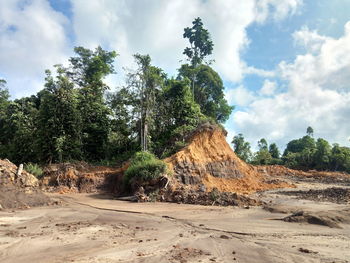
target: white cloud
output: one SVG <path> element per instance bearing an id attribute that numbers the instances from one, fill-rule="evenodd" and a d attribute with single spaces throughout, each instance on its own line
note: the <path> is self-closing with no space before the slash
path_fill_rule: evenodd
<path id="1" fill-rule="evenodd" d="M 234 105 L 243 107 L 247 106 L 253 102 L 256 97 L 255 96 L 253 92 L 249 90 L 242 86 L 239 86 L 238 88 L 232 89 L 227 90 L 225 95 L 227 100 L 230 105 Z"/>
<path id="2" fill-rule="evenodd" d="M 260 23 L 264 22 L 271 13 L 274 20 L 281 20 L 286 17 L 286 16 L 295 14 L 303 3 L 303 0 L 259 0 L 257 1 L 256 10 L 257 13 L 256 18 L 257 22 L 261 22 Z"/>
<path id="3" fill-rule="evenodd" d="M 331 142 L 338 142 L 344 145 L 349 145 L 348 139 L 350 128 L 350 91 L 349 87 L 350 73 L 350 21 L 345 26 L 344 35 L 338 39 L 321 36 L 312 31 L 313 39 L 323 39 L 316 50 L 311 44 L 307 54 L 298 56 L 293 63 L 280 62 L 279 71 L 281 77 L 287 84 L 287 90 L 283 93 L 275 93 L 271 98 L 261 97 L 253 101 L 246 111 L 238 111 L 234 113 L 233 119 L 237 129 L 245 134 L 250 141 L 254 142 L 265 136 L 270 142 L 275 141 L 284 147 L 286 142 L 294 138 L 304 135 L 307 127 L 312 125 L 316 136 L 325 138 Z M 264 89 L 269 82 L 265 82 Z"/>
<path id="4" fill-rule="evenodd" d="M 204 0 L 175 0 L 171 1 L 165 0 L 135 1 L 137 0 L 119 1 L 110 0 L 100 1 L 75 0 L 73 4 L 74 26 L 77 43 L 83 45 L 91 47 L 100 44 L 114 49 L 121 54 L 118 60 L 118 65 L 130 65 L 132 61 L 132 54 L 137 52 L 150 54 L 155 64 L 163 68 L 169 73 L 174 74 L 176 69 L 179 65 L 179 60 L 184 60 L 183 49 L 189 44 L 182 37 L 184 27 L 190 26 L 193 19 L 200 16 L 211 34 L 215 44 L 212 58 L 216 61 L 213 65 L 226 80 L 237 82 L 241 80 L 247 67 L 240 57 L 241 51 L 250 44 L 246 32 L 246 28 L 256 21 L 263 22 L 270 16 L 281 19 L 295 12 L 300 4 L 301 0 L 266 1 L 262 8 L 258 8 L 262 0 Z M 262 70 L 251 68 L 250 71 L 254 74 L 272 74 Z M 259 12 L 264 12 L 263 18 Z"/>
<path id="5" fill-rule="evenodd" d="M 260 94 L 265 95 L 273 95 L 276 89 L 277 85 L 277 83 L 273 81 L 271 81 L 267 79 L 264 82 L 263 86 L 260 90 Z"/>
<path id="6" fill-rule="evenodd" d="M 310 31 L 308 27 L 303 27 L 300 31 L 296 31 L 293 35 L 294 40 L 296 44 L 300 45 L 306 48 L 307 51 L 314 54 L 320 51 L 320 49 L 325 42 L 330 40 L 330 38 L 325 36 L 319 35 L 317 31 L 316 30 L 312 31 Z"/>
<path id="7" fill-rule="evenodd" d="M 246 73 L 264 75 L 271 73 L 263 70 L 247 67 L 240 57 L 241 51 L 249 45 L 249 40 L 246 34 L 247 27 L 255 22 L 262 23 L 270 18 L 275 19 L 281 19 L 295 12 L 301 4 L 301 0 L 194 0 L 151 0 L 147 1 L 131 0 L 108 0 L 100 1 L 72 0 L 72 22 L 64 14 L 56 11 L 51 7 L 48 0 L 2 0 L 0 4 L 0 74 L 7 79 L 11 94 L 15 97 L 33 94 L 43 87 L 44 75 L 44 70 L 55 64 L 65 62 L 72 53 L 72 46 L 81 45 L 91 48 L 101 45 L 106 48 L 116 50 L 120 55 L 117 59 L 118 78 L 114 76 L 109 78 L 110 83 L 120 81 L 123 74 L 122 67 L 130 67 L 133 61 L 132 54 L 137 53 L 150 54 L 155 64 L 161 67 L 170 74 L 174 74 L 179 66 L 179 60 L 184 59 L 183 50 L 188 44 L 182 37 L 184 27 L 189 26 L 195 17 L 200 16 L 211 34 L 215 44 L 213 57 L 216 61 L 214 67 L 225 80 L 239 82 Z"/>
<path id="8" fill-rule="evenodd" d="M 0 1 L 0 72 L 7 81 L 11 94 L 15 97 L 32 94 L 42 88 L 42 84 L 44 77 L 44 70 L 52 66 L 65 60 L 68 48 L 68 40 L 65 34 L 64 28 L 69 21 L 63 15 L 53 10 L 46 0 L 34 0 L 30 1 L 16 0 Z"/>
<path id="9" fill-rule="evenodd" d="M 255 75 L 263 77 L 273 77 L 277 74 L 273 71 L 270 71 L 256 68 L 251 66 L 245 66 L 243 69 L 244 74 L 249 75 L 247 74 Z"/>

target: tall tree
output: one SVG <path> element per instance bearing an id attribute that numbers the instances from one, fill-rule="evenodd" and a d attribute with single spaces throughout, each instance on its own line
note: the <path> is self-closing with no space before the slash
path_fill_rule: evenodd
<path id="1" fill-rule="evenodd" d="M 117 55 L 115 51 L 107 51 L 98 46 L 94 51 L 81 47 L 76 47 L 74 50 L 77 55 L 76 57 L 70 57 L 70 63 L 71 65 L 67 73 L 74 82 L 79 87 L 80 103 L 79 108 L 81 112 L 83 125 L 82 130 L 82 137 L 84 153 L 87 158 L 91 160 L 100 160 L 106 157 L 108 145 L 108 138 L 110 126 L 110 111 L 105 100 L 105 91 L 109 88 L 103 81 L 106 76 L 115 73 L 113 64 L 114 60 Z"/>
<path id="2" fill-rule="evenodd" d="M 263 150 L 268 150 L 268 144 L 265 138 L 261 138 L 258 142 L 258 147 L 260 151 Z"/>
<path id="3" fill-rule="evenodd" d="M 45 162 L 59 162 L 73 160 L 78 160 L 82 159 L 82 127 L 81 114 L 79 110 L 79 103 L 78 90 L 74 88 L 73 82 L 69 80 L 64 69 L 61 66 L 57 66 L 57 75 L 56 80 L 48 69 L 46 72 L 46 89 L 40 92 L 40 96 L 41 100 L 38 117 L 38 140 L 40 156 L 41 160 Z"/>
<path id="4" fill-rule="evenodd" d="M 255 153 L 253 160 L 253 163 L 256 164 L 266 165 L 271 163 L 272 159 L 272 157 L 268 149 L 268 144 L 266 140 L 267 139 L 261 138 L 258 142 L 258 146 L 259 150 Z"/>
<path id="5" fill-rule="evenodd" d="M 224 91 L 225 88 L 222 80 L 217 72 L 213 70 L 210 66 L 201 64 L 195 68 L 190 65 L 186 64 L 181 66 L 178 77 L 180 79 L 186 79 L 184 78 L 192 79 L 192 90 L 195 102 L 199 104 L 200 107 L 203 114 L 219 122 L 220 123 L 224 123 L 229 117 L 234 107 L 229 106 L 225 98 Z M 192 76 L 196 76 L 194 80 Z"/>
<path id="6" fill-rule="evenodd" d="M 136 71 L 130 72 L 127 77 L 127 84 L 130 91 L 137 100 L 135 106 L 134 104 L 134 109 L 137 109 L 139 116 L 138 122 L 140 143 L 142 151 L 146 151 L 149 149 L 150 137 L 150 131 L 154 123 L 154 118 L 156 110 L 157 104 L 156 98 L 158 93 L 162 90 L 163 85 L 165 77 L 165 75 L 161 69 L 152 65 L 151 64 L 151 59 L 149 55 L 145 55 L 135 54 L 134 57 L 138 67 Z"/>
<path id="7" fill-rule="evenodd" d="M 250 161 L 252 154 L 250 148 L 250 143 L 245 141 L 243 134 L 239 134 L 235 136 L 234 135 L 232 142 L 232 143 L 234 146 L 234 152 L 243 160 L 247 162 Z"/>
<path id="8" fill-rule="evenodd" d="M 316 143 L 316 150 L 314 154 L 314 162 L 317 169 L 322 169 L 320 170 L 328 169 L 330 165 L 331 159 L 331 147 L 327 141 L 321 138 L 319 138 Z"/>
<path id="9" fill-rule="evenodd" d="M 309 126 L 306 131 L 307 135 L 311 137 L 313 137 L 314 130 L 313 129 L 311 126 Z"/>
<path id="10" fill-rule="evenodd" d="M 214 44 L 211 39 L 210 35 L 207 29 L 204 28 L 201 18 L 198 17 L 192 22 L 193 26 L 191 27 L 185 27 L 183 37 L 188 39 L 190 43 L 190 47 L 186 47 L 183 54 L 186 55 L 191 64 L 193 68 L 197 67 L 198 65 L 202 63 L 205 57 L 212 54 Z"/>
<path id="11" fill-rule="evenodd" d="M 271 145 L 270 143 L 269 150 L 270 155 L 271 153 L 272 158 L 279 159 L 280 157 L 280 153 L 277 145 L 275 144 L 277 143 L 272 143 Z"/>

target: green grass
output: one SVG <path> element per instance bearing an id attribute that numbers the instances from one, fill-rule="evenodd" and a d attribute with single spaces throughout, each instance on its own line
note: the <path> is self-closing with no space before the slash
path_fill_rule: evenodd
<path id="1" fill-rule="evenodd" d="M 33 163 L 27 163 L 29 164 L 25 164 L 24 169 L 26 171 L 29 173 L 33 174 L 33 175 L 39 179 L 43 176 L 43 171 L 41 167 L 37 164 Z"/>

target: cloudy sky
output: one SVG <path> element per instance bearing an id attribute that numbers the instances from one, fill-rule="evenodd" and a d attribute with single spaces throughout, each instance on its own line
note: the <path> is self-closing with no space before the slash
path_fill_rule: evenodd
<path id="1" fill-rule="evenodd" d="M 282 149 L 289 140 L 305 135 L 306 127 L 311 126 L 315 129 L 315 137 L 322 137 L 349 147 L 350 127 L 350 14 L 350 0 L 344 0 L 149 0 L 0 0 L 0 78 L 6 79 L 13 99 L 34 94 L 43 87 L 44 70 L 57 63 L 65 63 L 72 54 L 73 47 L 80 45 L 91 48 L 101 45 L 104 49 L 116 50 L 119 54 L 116 63 L 117 75 L 109 78 L 108 83 L 114 88 L 123 83 L 123 67 L 132 67 L 132 53 L 150 54 L 154 64 L 162 68 L 171 75 L 175 75 L 183 57 L 182 52 L 187 43 L 182 37 L 183 28 L 190 25 L 194 18 L 200 16 L 211 34 L 215 45 L 212 59 L 216 60 L 213 66 L 223 78 L 229 103 L 237 107 L 226 124 L 230 140 L 236 133 L 242 133 L 254 148 L 258 139 L 264 137 L 270 142 L 277 142 Z"/>

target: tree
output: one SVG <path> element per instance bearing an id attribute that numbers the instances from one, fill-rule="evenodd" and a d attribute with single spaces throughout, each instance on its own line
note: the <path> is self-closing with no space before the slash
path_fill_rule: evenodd
<path id="1" fill-rule="evenodd" d="M 328 169 L 330 165 L 331 159 L 331 147 L 327 141 L 321 138 L 319 138 L 316 143 L 316 150 L 314 154 L 314 160 L 316 168 L 322 170 Z"/>
<path id="2" fill-rule="evenodd" d="M 90 160 L 100 160 L 106 157 L 108 145 L 108 138 L 110 127 L 110 111 L 105 100 L 105 93 L 108 87 L 103 81 L 103 80 L 107 75 L 115 73 L 113 65 L 114 60 L 117 55 L 116 51 L 107 51 L 98 46 L 94 51 L 81 47 L 76 47 L 74 50 L 77 55 L 78 56 L 70 58 L 70 67 L 67 71 L 67 74 L 79 88 L 79 107 L 81 114 L 83 126 L 82 127 L 82 139 L 84 155 Z"/>
<path id="3" fill-rule="evenodd" d="M 311 137 L 307 135 L 299 139 L 293 140 L 289 142 L 288 143 L 283 155 L 283 158 L 287 157 L 291 152 L 295 158 L 294 158 L 297 165 L 298 166 L 293 168 L 295 168 L 299 167 L 300 168 L 309 168 L 307 169 L 313 168 L 314 164 L 314 154 L 316 150 L 316 145 L 315 140 Z"/>
<path id="4" fill-rule="evenodd" d="M 0 145 L 0 152 L 1 158 L 7 158 L 17 164 L 25 162 L 33 162 L 37 161 L 36 133 L 37 129 L 36 121 L 37 115 L 36 100 L 38 99 L 34 96 L 30 97 L 22 98 L 8 103 L 1 120 Z"/>
<path id="5" fill-rule="evenodd" d="M 258 141 L 258 145 L 259 151 L 266 150 L 267 152 L 268 148 L 268 144 L 266 140 L 267 139 L 262 138 Z"/>
<path id="6" fill-rule="evenodd" d="M 306 132 L 308 136 L 313 137 L 313 135 L 314 131 L 312 127 L 308 126 L 310 127 L 308 127 Z"/>
<path id="7" fill-rule="evenodd" d="M 151 65 L 151 59 L 149 55 L 145 55 L 135 54 L 134 57 L 138 67 L 136 71 L 130 72 L 127 77 L 128 88 L 136 99 L 134 106 L 139 116 L 138 121 L 140 143 L 142 151 L 147 151 L 151 140 L 150 135 L 150 131 L 154 123 L 154 117 L 157 105 L 156 96 L 162 89 L 165 77 L 165 75 L 161 69 Z"/>
<path id="8" fill-rule="evenodd" d="M 0 79 L 0 126 L 2 121 L 7 107 L 8 107 L 9 103 L 10 103 L 9 98 L 10 97 L 9 92 L 6 86 L 6 81 L 2 79 Z"/>
<path id="9" fill-rule="evenodd" d="M 266 140 L 267 139 L 261 138 L 258 142 L 258 146 L 259 150 L 255 153 L 253 160 L 254 165 L 255 164 L 266 165 L 271 163 L 272 159 L 272 157 L 268 149 L 268 144 Z"/>
<path id="10" fill-rule="evenodd" d="M 229 106 L 225 98 L 224 91 L 225 88 L 222 80 L 217 72 L 213 70 L 210 66 L 201 64 L 194 68 L 187 64 L 181 66 L 179 70 L 178 78 L 183 80 L 187 78 L 192 80 L 192 89 L 193 95 L 195 102 L 199 104 L 202 113 L 207 116 L 219 122 L 220 123 L 224 123 L 229 117 L 234 107 Z M 192 79 L 194 75 L 196 78 Z"/>
<path id="11" fill-rule="evenodd" d="M 212 54 L 214 44 L 211 39 L 210 35 L 207 29 L 204 28 L 201 18 L 198 17 L 192 22 L 193 26 L 191 27 L 185 27 L 183 37 L 188 39 L 190 43 L 190 47 L 186 47 L 183 53 L 187 58 L 190 62 L 193 68 L 202 63 L 205 57 Z"/>
<path id="12" fill-rule="evenodd" d="M 56 66 L 57 70 L 57 76 L 55 79 L 49 70 L 46 71 L 46 89 L 40 92 L 41 101 L 38 116 L 38 140 L 40 159 L 44 162 L 58 162 L 74 160 L 81 160 L 83 156 L 82 151 L 82 124 L 81 113 L 79 110 L 79 97 L 78 90 L 74 88 L 74 83 L 67 77 L 65 69 L 61 66 Z"/>
<path id="13" fill-rule="evenodd" d="M 342 147 L 337 144 L 334 144 L 331 153 L 331 169 L 335 170 L 336 171 L 347 171 L 349 174 L 350 172 L 350 148 L 348 147 Z"/>
<path id="14" fill-rule="evenodd" d="M 280 153 L 278 148 L 276 144 L 277 143 L 272 143 L 271 145 L 270 143 L 269 150 L 270 155 L 271 153 L 272 158 L 277 159 L 281 158 L 280 157 Z"/>
<path id="15" fill-rule="evenodd" d="M 250 148 L 250 143 L 245 141 L 244 137 L 241 133 L 233 137 L 232 143 L 234 146 L 234 152 L 243 160 L 247 162 L 250 161 L 252 154 Z"/>

